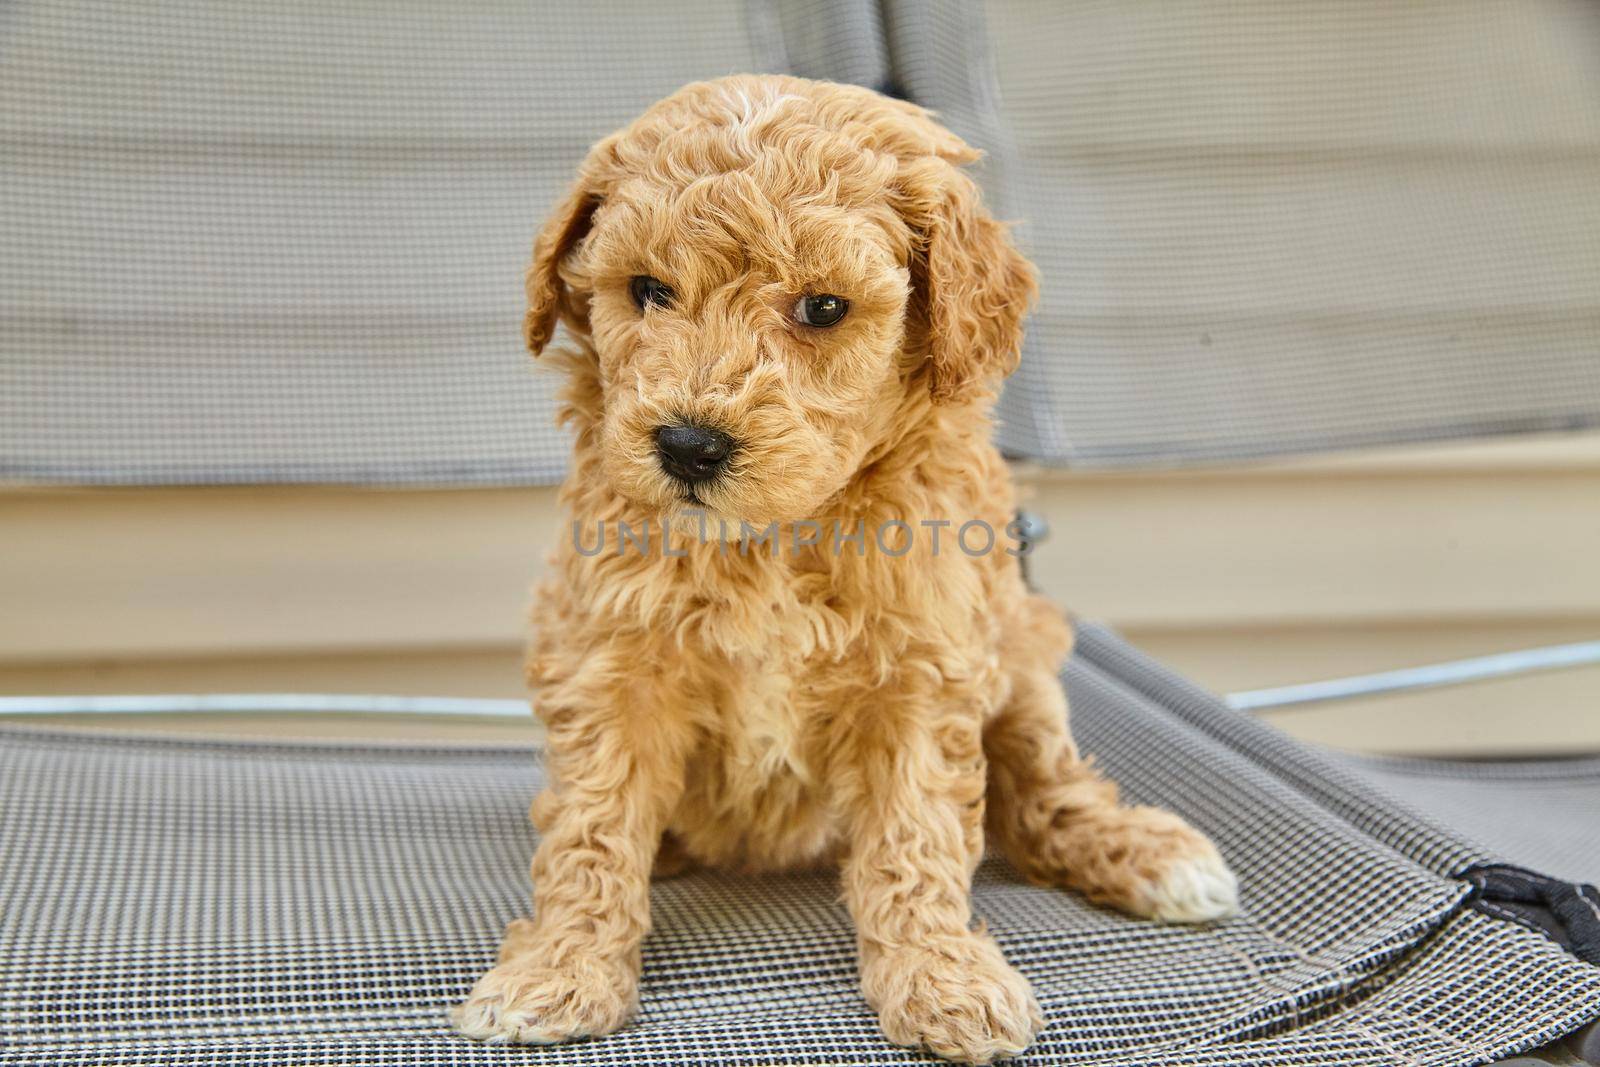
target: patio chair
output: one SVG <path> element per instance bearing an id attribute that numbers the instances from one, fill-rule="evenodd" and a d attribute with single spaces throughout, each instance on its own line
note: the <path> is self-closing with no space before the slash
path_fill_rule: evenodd
<path id="1" fill-rule="evenodd" d="M 588 143 L 682 82 L 737 70 L 785 71 L 882 87 L 934 108 L 990 156 L 981 177 L 1047 279 L 1021 371 L 1004 394 L 1002 444 L 1019 458 L 1084 467 L 1203 463 L 1333 448 L 1600 426 L 1600 10 L 1578 1 L 1523 7 L 1356 4 L 1205 6 L 820 0 L 809 3 L 526 5 L 495 1 L 337 5 L 59 0 L 8 5 L 0 26 L 0 478 L 46 485 L 534 485 L 560 479 L 567 442 L 552 425 L 549 381 L 527 373 L 516 330 L 527 233 Z M 207 740 L 61 729 L 52 714 L 182 706 L 182 699 L 3 699 L 0 732 L 0 1064 L 923 1063 L 884 1041 L 855 984 L 853 935 L 833 878 L 821 872 L 755 879 L 696 874 L 655 884 L 638 1023 L 602 1041 L 532 1050 L 469 1043 L 450 1033 L 443 1014 L 492 960 L 502 926 L 527 908 L 528 804 L 542 774 L 533 751 L 437 744 Z M 1036 990 L 1050 1024 L 1025 1062 L 1162 1065 L 1468 1065 L 1519 1055 L 1568 1038 L 1591 1060 L 1600 993 L 1600 758 L 1476 763 L 1355 756 L 1296 741 L 1244 709 L 1309 694 L 1254 695 L 1228 705 L 1100 627 L 1083 623 L 1066 674 L 1077 737 L 1134 800 L 1170 806 L 1212 835 L 1241 876 L 1243 915 L 1198 930 L 1135 921 L 1022 882 L 997 859 L 979 868 L 974 907 Z M 357 707 L 526 714 L 519 706 L 256 695 L 193 700 L 190 708 Z M 1485 130 L 1478 101 L 1525 93 L 1519 121 Z M 1262 100 L 1253 79 L 1287 70 L 1288 97 Z"/>

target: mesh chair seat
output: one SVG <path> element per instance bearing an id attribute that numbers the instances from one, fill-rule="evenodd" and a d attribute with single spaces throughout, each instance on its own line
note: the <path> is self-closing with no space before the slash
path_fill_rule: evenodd
<path id="1" fill-rule="evenodd" d="M 884 1042 L 855 982 L 853 933 L 830 872 L 751 878 L 698 873 L 655 883 L 638 1022 L 606 1039 L 533 1051 L 470 1043 L 450 1033 L 443 1014 L 492 961 L 501 927 L 528 908 L 527 863 L 536 842 L 525 813 L 541 774 L 532 751 L 414 746 L 211 742 L 0 728 L 0 989 L 0 1064 L 160 1064 L 793 1063 L 820 1064 L 925 1062 Z M 1027 885 L 999 860 L 987 860 L 976 877 L 975 908 L 1034 987 L 1050 1022 L 1027 1062 L 1177 1065 L 1472 1064 L 1545 1043 L 1600 1016 L 1600 966 L 1581 961 L 1541 930 L 1476 906 L 1475 872 L 1506 860 L 1388 795 L 1358 768 L 1225 707 L 1100 630 L 1088 628 L 1066 673 L 1078 737 L 1134 800 L 1170 806 L 1212 835 L 1242 878 L 1243 915 L 1207 929 L 1158 925 L 1098 909 L 1065 892 Z M 1583 786 L 1592 803 L 1600 794 L 1592 774 Z"/>

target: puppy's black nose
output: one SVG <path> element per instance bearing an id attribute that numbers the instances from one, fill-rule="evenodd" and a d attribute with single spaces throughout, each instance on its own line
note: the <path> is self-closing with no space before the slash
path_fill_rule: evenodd
<path id="1" fill-rule="evenodd" d="M 734 442 L 728 435 L 718 431 L 694 425 L 676 425 L 657 428 L 655 435 L 658 456 L 662 466 L 670 474 L 684 481 L 695 483 L 710 479 L 720 471 L 732 451 Z"/>

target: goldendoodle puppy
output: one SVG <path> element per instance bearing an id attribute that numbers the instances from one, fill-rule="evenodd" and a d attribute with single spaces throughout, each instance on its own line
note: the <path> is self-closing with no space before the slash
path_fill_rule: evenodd
<path id="1" fill-rule="evenodd" d="M 991 443 L 991 406 L 1000 379 L 1015 367 L 1035 275 L 959 168 L 978 154 L 916 107 L 863 89 L 783 77 L 741 76 L 687 86 L 591 149 L 574 187 L 539 234 L 527 280 L 526 343 L 538 354 L 561 320 L 571 333 L 564 417 L 576 432 L 574 464 L 561 496 L 574 521 L 538 603 L 528 675 L 548 736 L 549 789 L 535 802 L 534 917 L 511 924 L 499 957 L 454 1016 L 466 1035 L 535 1044 L 615 1031 L 634 1014 L 651 876 L 692 861 L 750 872 L 836 861 L 856 928 L 862 989 L 890 1040 L 975 1064 L 1022 1051 L 1044 1023 L 1029 987 L 970 914 L 969 880 L 988 840 L 1026 876 L 1143 917 L 1200 922 L 1234 909 L 1234 880 L 1208 839 L 1168 812 L 1124 805 L 1073 747 L 1058 673 L 1071 638 L 1060 612 L 1025 589 L 1008 526 L 1015 509 L 1007 468 Z"/>

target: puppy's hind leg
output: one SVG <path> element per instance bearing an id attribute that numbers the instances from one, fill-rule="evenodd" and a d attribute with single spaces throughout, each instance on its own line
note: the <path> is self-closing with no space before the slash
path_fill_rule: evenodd
<path id="1" fill-rule="evenodd" d="M 1115 785 L 1099 775 L 1088 759 L 1081 759 L 1068 733 L 1065 695 L 1053 671 L 1045 667 L 1018 664 L 1014 670 L 1011 697 L 1001 713 L 986 725 L 983 742 L 988 762 L 987 830 L 1013 865 L 1030 880 L 1077 891 L 1090 900 L 1139 916 L 1174 922 L 1202 922 L 1229 916 L 1237 910 L 1236 880 L 1211 842 L 1179 817 L 1157 808 L 1119 805 Z"/>
<path id="2" fill-rule="evenodd" d="M 651 873 L 652 880 L 666 880 L 679 877 L 696 869 L 696 862 L 675 834 L 668 830 L 662 836 L 654 861 Z"/>

